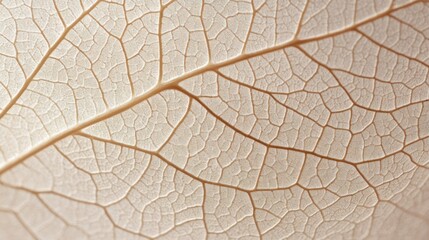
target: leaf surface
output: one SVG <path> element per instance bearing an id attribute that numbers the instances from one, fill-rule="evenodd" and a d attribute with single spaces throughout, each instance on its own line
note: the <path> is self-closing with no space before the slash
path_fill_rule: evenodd
<path id="1" fill-rule="evenodd" d="M 429 233 L 429 72 L 429 4 L 425 1 L 304 1 L 246 0 L 78 1 L 49 0 L 35 1 L 2 0 L 0 7 L 0 239 L 292 239 L 425 239 Z"/>

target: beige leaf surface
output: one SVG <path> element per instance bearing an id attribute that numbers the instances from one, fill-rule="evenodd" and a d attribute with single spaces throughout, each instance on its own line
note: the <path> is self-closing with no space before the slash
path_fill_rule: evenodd
<path id="1" fill-rule="evenodd" d="M 429 230 L 429 1 L 327 0 L 8 0 L 0 0 L 0 239 L 11 240 L 36 239 L 384 239 L 428 239 Z"/>

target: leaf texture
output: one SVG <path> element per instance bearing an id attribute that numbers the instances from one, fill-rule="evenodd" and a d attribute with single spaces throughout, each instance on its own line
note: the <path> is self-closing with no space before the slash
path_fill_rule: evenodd
<path id="1" fill-rule="evenodd" d="M 254 0 L 111 0 L 2 0 L 0 4 L 0 239 L 341 239 L 426 239 L 429 234 L 429 7 L 428 1 Z"/>

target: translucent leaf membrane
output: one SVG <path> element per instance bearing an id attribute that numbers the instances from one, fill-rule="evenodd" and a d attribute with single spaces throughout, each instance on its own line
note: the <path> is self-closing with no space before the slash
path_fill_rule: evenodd
<path id="1" fill-rule="evenodd" d="M 31 1 L 3 0 L 0 6 L 0 239 L 379 239 L 426 239 L 429 233 L 429 6 L 428 1 L 248 0 L 77 1 L 53 0 Z"/>

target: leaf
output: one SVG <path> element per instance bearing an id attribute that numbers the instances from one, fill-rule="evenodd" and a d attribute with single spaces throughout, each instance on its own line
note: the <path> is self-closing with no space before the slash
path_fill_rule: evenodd
<path id="1" fill-rule="evenodd" d="M 244 0 L 82 1 L 46 0 L 36 1 L 2 0 L 0 7 L 0 239 L 236 239 L 284 239 L 425 239 L 429 233 L 429 173 L 429 4 L 425 1 L 307 1 Z"/>

